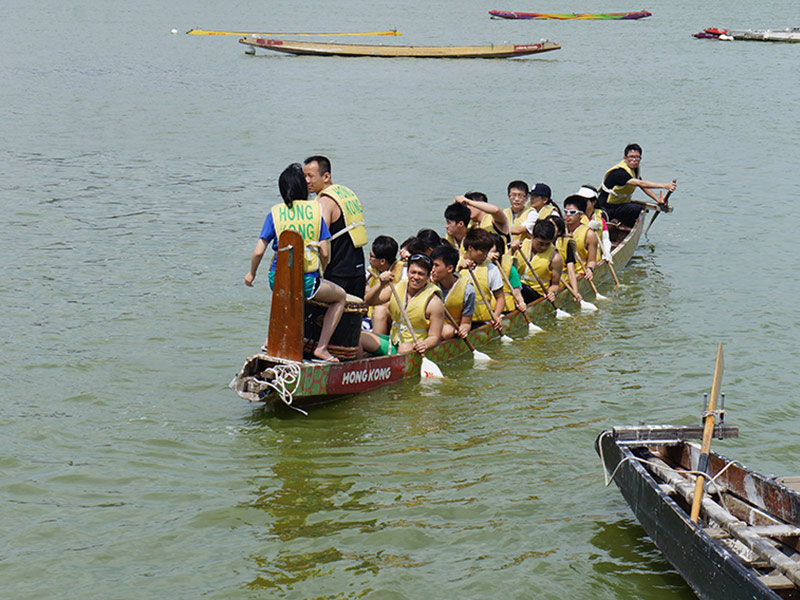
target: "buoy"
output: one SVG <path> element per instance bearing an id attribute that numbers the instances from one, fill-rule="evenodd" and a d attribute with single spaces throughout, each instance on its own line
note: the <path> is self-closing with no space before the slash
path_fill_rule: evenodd
<path id="1" fill-rule="evenodd" d="M 171 30 L 171 34 L 175 35 L 176 34 L 178 33 L 178 30 L 174 28 L 172 29 Z"/>

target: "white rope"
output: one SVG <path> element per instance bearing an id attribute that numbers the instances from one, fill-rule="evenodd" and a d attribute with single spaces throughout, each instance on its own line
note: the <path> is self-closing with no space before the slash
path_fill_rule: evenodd
<path id="1" fill-rule="evenodd" d="M 268 368 L 263 371 L 263 375 L 267 378 L 270 374 L 273 378 L 261 380 L 264 384 L 276 392 L 283 403 L 287 406 L 307 415 L 307 412 L 297 407 L 292 406 L 293 397 L 300 383 L 301 369 L 300 364 L 278 364 L 273 367 Z"/>
<path id="2" fill-rule="evenodd" d="M 609 477 L 605 465 L 602 443 L 598 442 L 600 456 L 603 466 L 603 470 L 605 486 L 608 486 L 613 480 L 617 472 L 624 463 L 628 461 L 636 461 L 660 469 L 673 472 L 679 474 L 689 474 L 697 476 L 702 476 L 704 479 L 704 488 L 708 486 L 724 473 L 727 469 L 735 464 L 742 466 L 738 461 L 731 461 L 713 477 L 709 477 L 708 473 L 692 470 L 676 469 L 644 459 L 634 456 L 628 456 L 619 462 Z M 611 435 L 611 431 L 606 431 L 601 434 L 601 438 L 606 435 Z"/>

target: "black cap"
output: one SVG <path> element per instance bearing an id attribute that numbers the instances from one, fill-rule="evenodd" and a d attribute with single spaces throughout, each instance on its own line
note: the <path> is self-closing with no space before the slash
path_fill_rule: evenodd
<path id="1" fill-rule="evenodd" d="M 551 188 L 547 185 L 543 183 L 536 183 L 534 187 L 530 191 L 530 196 L 536 196 L 550 198 L 552 197 L 552 193 Z"/>

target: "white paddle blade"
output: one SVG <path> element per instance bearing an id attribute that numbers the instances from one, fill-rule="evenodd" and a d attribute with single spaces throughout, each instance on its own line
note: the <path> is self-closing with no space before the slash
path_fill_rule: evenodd
<path id="1" fill-rule="evenodd" d="M 512 343 L 514 340 L 510 337 L 509 336 L 504 334 L 504 335 L 501 336 L 501 341 L 504 343 Z"/>
<path id="2" fill-rule="evenodd" d="M 432 361 L 426 357 L 423 357 L 421 367 L 421 376 L 425 378 L 443 378 L 444 376 L 440 368 Z"/>
<path id="3" fill-rule="evenodd" d="M 580 303 L 580 305 L 582 310 L 588 312 L 594 312 L 598 310 L 597 306 L 594 304 L 590 302 L 583 300 Z"/>
<path id="4" fill-rule="evenodd" d="M 535 334 L 544 331 L 541 327 L 538 326 L 533 323 L 529 323 L 528 328 L 529 334 Z"/>
<path id="5" fill-rule="evenodd" d="M 490 362 L 492 361 L 491 357 L 484 353 L 476 349 L 473 352 L 473 357 L 476 362 Z"/>
<path id="6" fill-rule="evenodd" d="M 559 319 L 566 319 L 571 317 L 572 315 L 569 313 L 561 309 L 557 309 L 556 312 L 556 318 Z"/>
<path id="7" fill-rule="evenodd" d="M 609 300 L 609 298 L 603 295 L 598 292 L 595 296 L 596 300 L 601 301 L 605 301 Z"/>

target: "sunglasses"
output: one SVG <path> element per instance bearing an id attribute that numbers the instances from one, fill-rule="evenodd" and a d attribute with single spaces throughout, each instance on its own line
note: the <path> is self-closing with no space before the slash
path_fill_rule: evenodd
<path id="1" fill-rule="evenodd" d="M 428 256 L 424 254 L 415 254 L 410 256 L 408 260 L 409 263 L 417 260 L 421 260 L 431 266 L 433 265 L 432 259 Z"/>
<path id="2" fill-rule="evenodd" d="M 574 215 L 579 214 L 580 211 L 576 209 L 565 209 L 564 212 L 565 215 Z"/>

